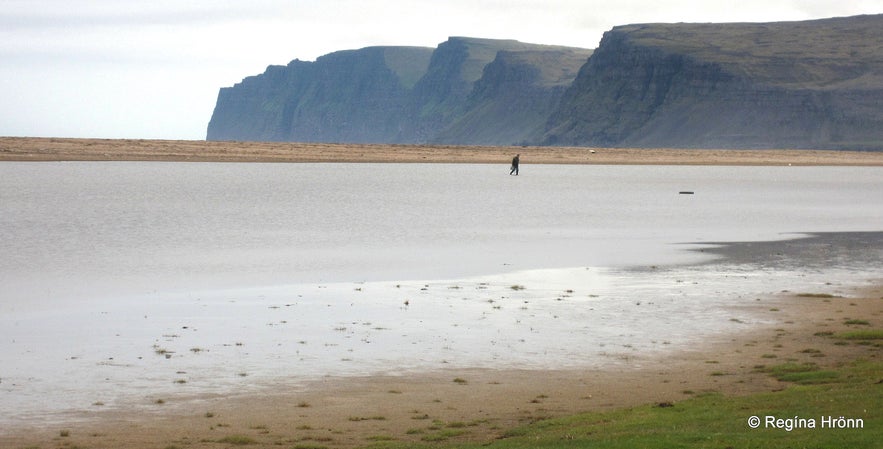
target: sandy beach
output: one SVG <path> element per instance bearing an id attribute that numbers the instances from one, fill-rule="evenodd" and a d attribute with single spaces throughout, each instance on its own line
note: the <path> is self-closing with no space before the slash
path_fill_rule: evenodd
<path id="1" fill-rule="evenodd" d="M 837 367 L 857 359 L 880 357 L 879 346 L 843 343 L 827 335 L 842 331 L 883 326 L 883 279 L 865 279 L 867 284 L 856 286 L 853 278 L 832 276 L 823 283 L 801 277 L 787 278 L 785 292 L 756 297 L 725 310 L 715 323 L 724 322 L 729 330 L 671 350 L 610 352 L 617 362 L 596 368 L 561 369 L 451 368 L 366 376 L 328 376 L 295 385 L 282 382 L 235 394 L 205 394 L 196 398 L 160 393 L 143 393 L 141 402 L 129 407 L 95 401 L 89 409 L 55 420 L 42 418 L 0 430 L 0 448 L 82 447 L 87 448 L 230 448 L 246 440 L 249 447 L 303 447 L 352 448 L 384 441 L 425 443 L 427 438 L 444 431 L 447 441 L 490 442 L 520 424 L 587 411 L 603 411 L 651 403 L 673 403 L 707 392 L 737 395 L 781 390 L 788 386 L 758 368 L 786 361 L 811 362 L 821 367 Z M 775 150 L 764 151 L 507 147 L 468 147 L 202 142 L 191 141 L 12 138 L 0 138 L 0 161 L 156 161 L 231 162 L 381 162 L 506 164 L 518 152 L 523 164 L 740 165 L 883 166 L 883 153 Z M 737 264 L 787 261 L 757 275 L 789 273 L 786 269 L 826 263 L 828 257 L 854 257 L 858 248 L 880 248 L 880 230 L 870 230 L 866 239 L 843 240 L 835 235 L 803 245 L 792 254 L 789 242 L 738 245 L 718 255 Z M 739 294 L 746 284 L 724 280 L 721 298 Z M 342 286 L 355 298 L 371 288 L 371 284 Z M 870 250 L 868 258 L 852 262 L 872 266 L 879 262 L 879 254 Z M 9 388 L 8 379 L 0 378 L 0 389 Z M 831 247 L 841 248 L 842 254 L 830 255 Z M 849 324 L 858 317 L 870 324 Z M 170 320 L 179 330 L 186 323 Z M 508 279 L 496 287 L 508 290 Z M 276 311 L 260 305 L 268 316 Z"/>
<path id="2" fill-rule="evenodd" d="M 412 163 L 474 163 L 507 164 L 515 154 L 520 154 L 523 164 L 602 164 L 707 165 L 784 165 L 883 166 L 883 152 L 795 150 L 719 150 L 645 149 L 562 147 L 486 147 L 423 145 L 379 145 L 303 143 L 227 142 L 109 139 L 29 138 L 0 137 L 0 161 L 165 161 L 240 162 L 389 162 Z"/>

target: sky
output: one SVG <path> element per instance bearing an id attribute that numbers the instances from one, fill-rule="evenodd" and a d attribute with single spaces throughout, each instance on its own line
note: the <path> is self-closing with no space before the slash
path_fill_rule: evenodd
<path id="1" fill-rule="evenodd" d="M 268 65 L 284 65 L 295 58 L 308 61 L 334 51 L 378 45 L 408 45 L 434 47 L 451 36 L 515 39 L 525 42 L 596 48 L 604 32 L 616 25 L 663 22 L 771 22 L 883 13 L 883 2 L 877 0 L 495 0 L 33 0 L 0 0 L 0 136 L 70 137 L 203 140 L 220 88 L 232 86 L 246 77 L 262 73 Z"/>

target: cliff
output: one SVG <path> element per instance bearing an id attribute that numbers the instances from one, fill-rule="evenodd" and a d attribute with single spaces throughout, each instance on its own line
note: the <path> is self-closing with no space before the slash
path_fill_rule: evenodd
<path id="1" fill-rule="evenodd" d="M 511 144 L 537 135 L 560 97 L 592 52 L 584 49 L 523 43 L 517 41 L 453 37 L 434 49 L 415 47 L 375 47 L 331 53 L 311 62 L 293 61 L 286 66 L 270 66 L 263 74 L 246 78 L 235 86 L 221 89 L 207 132 L 207 140 L 241 140 L 317 142 Z M 512 111 L 519 111 L 520 118 L 510 116 Z"/>
<path id="2" fill-rule="evenodd" d="M 716 148 L 785 148 L 883 150 L 883 14 L 798 22 L 705 24 L 643 24 L 618 26 L 607 32 L 596 50 L 522 43 L 518 41 L 452 37 L 434 49 L 413 47 L 375 47 L 331 53 L 311 62 L 293 61 L 286 66 L 270 66 L 266 72 L 221 90 L 208 129 L 207 139 L 360 143 L 430 143 L 476 145 L 535 144 L 557 146 Z"/>
<path id="3" fill-rule="evenodd" d="M 238 85 L 220 90 L 215 109 L 208 127 L 207 140 L 340 142 L 358 142 L 373 143 L 388 142 L 397 135 L 410 89 L 426 70 L 433 49 L 415 47 L 371 47 L 360 50 L 342 51 L 322 56 L 314 62 L 293 61 L 286 66 L 270 66 L 263 74 L 246 78 Z"/>
<path id="4" fill-rule="evenodd" d="M 883 149 L 883 32 L 883 15 L 807 21 L 758 24 L 655 24 L 618 26 L 605 34 L 597 50 L 580 72 L 548 122 L 542 142 L 549 145 L 618 146 L 622 147 Z"/>

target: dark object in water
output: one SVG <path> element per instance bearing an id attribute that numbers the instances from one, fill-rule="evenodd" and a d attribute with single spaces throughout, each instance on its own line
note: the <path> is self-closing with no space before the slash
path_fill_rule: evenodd
<path id="1" fill-rule="evenodd" d="M 692 191 L 680 191 L 679 194 L 686 195 L 691 195 L 695 193 Z"/>

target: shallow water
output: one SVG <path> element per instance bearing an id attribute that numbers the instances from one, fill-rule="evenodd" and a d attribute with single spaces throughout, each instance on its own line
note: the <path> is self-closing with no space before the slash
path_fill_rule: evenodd
<path id="1" fill-rule="evenodd" d="M 842 260 L 827 266 L 773 268 L 709 259 L 713 256 L 692 250 L 704 242 L 775 240 L 796 237 L 800 232 L 880 230 L 883 219 L 883 168 L 779 167 L 524 166 L 520 177 L 507 176 L 508 168 L 488 165 L 91 163 L 1 163 L 0 174 L 0 421 L 32 422 L 57 412 L 137 405 L 148 407 L 157 399 L 243 392 L 282 381 L 294 383 L 325 375 L 355 375 L 469 367 L 559 368 L 638 363 L 649 355 L 680 349 L 761 321 L 740 311 L 739 306 L 795 285 L 832 290 L 880 276 L 877 268 Z"/>

